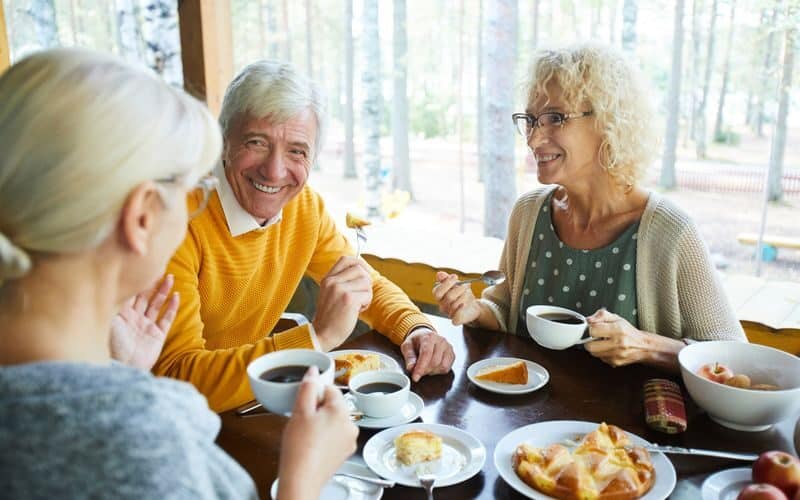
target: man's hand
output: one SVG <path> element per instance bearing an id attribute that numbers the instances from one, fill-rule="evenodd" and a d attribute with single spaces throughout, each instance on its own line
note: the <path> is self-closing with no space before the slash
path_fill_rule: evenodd
<path id="1" fill-rule="evenodd" d="M 112 358 L 128 365 L 149 371 L 158 359 L 169 329 L 175 317 L 179 304 L 179 297 L 177 293 L 172 294 L 160 320 L 158 316 L 174 283 L 173 275 L 167 275 L 155 291 L 150 289 L 133 297 L 126 302 L 111 321 L 110 352 Z"/>
<path id="2" fill-rule="evenodd" d="M 448 274 L 439 270 L 436 275 L 437 283 L 433 290 L 433 294 L 439 305 L 439 310 L 444 314 L 451 319 L 452 323 L 457 326 L 473 322 L 479 318 L 481 310 L 478 302 L 472 292 L 472 287 L 465 285 L 457 285 L 458 277 L 454 274 Z"/>
<path id="3" fill-rule="evenodd" d="M 372 281 L 365 263 L 359 259 L 351 256 L 342 256 L 320 283 L 320 289 L 315 316 L 312 323 L 322 349 L 326 352 L 341 344 L 352 332 L 356 324 L 359 313 L 369 307 L 372 300 Z"/>
<path id="4" fill-rule="evenodd" d="M 455 359 L 453 348 L 447 340 L 434 331 L 427 327 L 422 327 L 416 329 L 409 334 L 401 345 L 400 348 L 406 363 L 406 368 L 411 374 L 412 381 L 417 382 L 423 375 L 434 374 L 444 374 L 450 370 Z"/>

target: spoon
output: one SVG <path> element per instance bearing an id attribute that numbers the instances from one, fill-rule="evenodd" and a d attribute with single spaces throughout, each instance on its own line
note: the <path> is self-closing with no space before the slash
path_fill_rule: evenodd
<path id="1" fill-rule="evenodd" d="M 491 270 L 483 273 L 480 277 L 463 280 L 456 282 L 456 285 L 461 285 L 471 283 L 477 281 L 482 281 L 489 286 L 497 285 L 504 282 L 506 278 L 505 274 L 503 272 L 496 270 Z"/>

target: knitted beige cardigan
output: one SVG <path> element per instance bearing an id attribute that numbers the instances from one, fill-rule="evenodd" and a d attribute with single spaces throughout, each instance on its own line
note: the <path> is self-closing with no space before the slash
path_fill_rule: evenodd
<path id="1" fill-rule="evenodd" d="M 636 276 L 637 310 L 640 330 L 680 339 L 685 338 L 697 340 L 747 340 L 725 294 L 712 263 L 707 249 L 690 217 L 675 205 L 655 192 L 650 192 L 648 201 L 640 222 L 637 239 Z M 507 236 L 501 256 L 499 267 L 508 277 L 504 283 L 485 289 L 480 300 L 491 309 L 503 331 L 516 333 L 521 293 L 534 227 L 541 205 L 555 186 L 546 186 L 524 194 L 516 203 L 510 217 Z"/>

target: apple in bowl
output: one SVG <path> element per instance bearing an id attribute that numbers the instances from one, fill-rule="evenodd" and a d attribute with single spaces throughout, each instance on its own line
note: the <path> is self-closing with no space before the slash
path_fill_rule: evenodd
<path id="1" fill-rule="evenodd" d="M 697 372 L 700 376 L 714 382 L 723 383 L 734 377 L 734 372 L 726 366 L 718 362 L 704 364 Z"/>

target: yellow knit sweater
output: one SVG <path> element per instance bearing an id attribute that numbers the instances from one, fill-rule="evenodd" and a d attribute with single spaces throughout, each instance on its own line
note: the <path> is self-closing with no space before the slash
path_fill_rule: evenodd
<path id="1" fill-rule="evenodd" d="M 284 207 L 281 221 L 261 231 L 252 231 L 235 238 L 231 236 L 218 195 L 213 194 L 205 211 L 190 223 L 187 236 L 169 264 L 167 272 L 175 275 L 175 290 L 180 294 L 181 305 L 153 373 L 189 381 L 206 396 L 213 411 L 225 411 L 253 399 L 245 367 L 254 359 L 268 352 L 290 348 L 313 348 L 311 333 L 307 325 L 269 336 L 305 274 L 318 282 L 343 254 L 355 254 L 344 236 L 338 232 L 319 195 L 306 187 Z M 431 326 L 426 318 L 398 287 L 372 270 L 373 298 L 371 306 L 359 316 L 373 328 L 383 333 L 396 344 L 400 344 L 411 330 L 419 326 Z M 199 194 L 191 193 L 188 202 L 191 211 L 199 202 Z"/>

